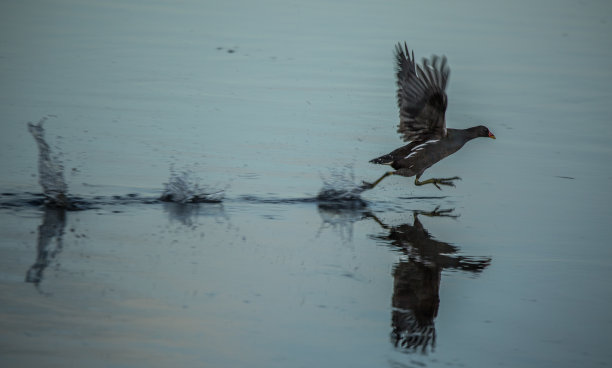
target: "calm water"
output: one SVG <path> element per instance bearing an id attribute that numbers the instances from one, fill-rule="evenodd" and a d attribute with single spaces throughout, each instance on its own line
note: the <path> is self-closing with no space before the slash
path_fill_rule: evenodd
<path id="1" fill-rule="evenodd" d="M 429 2 L 344 2 L 232 1 L 218 2 L 62 1 L 5 1 L 0 4 L 0 271 L 0 366 L 6 367 L 43 366 L 363 367 L 515 367 L 609 367 L 612 326 L 612 246 L 612 156 L 610 119 L 612 92 L 612 7 L 607 1 Z M 367 161 L 403 144 L 395 132 L 397 117 L 392 53 L 394 44 L 405 39 L 419 57 L 446 53 L 451 69 L 447 118 L 450 128 L 486 124 L 499 139 L 471 141 L 464 149 L 428 170 L 423 177 L 462 176 L 456 188 L 413 187 L 412 179 L 393 177 L 343 207 L 315 199 L 324 183 L 341 188 L 380 176 L 386 170 Z M 26 125 L 45 117 L 46 143 L 63 166 L 69 192 L 91 205 L 84 211 L 66 211 L 39 206 L 38 148 Z M 168 182 L 188 171 L 190 188 L 225 191 L 221 203 L 179 204 L 156 201 Z"/>

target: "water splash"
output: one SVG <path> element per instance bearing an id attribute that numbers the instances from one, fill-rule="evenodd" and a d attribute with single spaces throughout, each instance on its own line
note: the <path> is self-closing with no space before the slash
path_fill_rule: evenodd
<path id="1" fill-rule="evenodd" d="M 225 192 L 224 190 L 213 190 L 206 186 L 202 186 L 199 179 L 195 177 L 191 171 L 187 170 L 177 173 L 171 166 L 171 173 L 168 183 L 164 183 L 164 190 L 160 198 L 160 200 L 168 202 L 185 203 L 218 203 L 223 200 Z"/>
<path id="2" fill-rule="evenodd" d="M 324 185 L 317 195 L 317 200 L 325 202 L 351 202 L 363 205 L 366 203 L 361 199 L 360 194 L 366 189 L 363 185 L 355 183 L 355 178 L 352 166 L 347 165 L 346 167 L 330 169 L 330 173 L 329 177 L 325 177 L 321 176 Z"/>
<path id="3" fill-rule="evenodd" d="M 67 195 L 68 188 L 64 178 L 64 167 L 60 160 L 56 157 L 52 156 L 50 148 L 44 138 L 44 132 L 43 123 L 51 116 L 45 116 L 36 124 L 28 122 L 28 130 L 32 135 L 36 142 L 39 150 L 38 168 L 39 176 L 39 182 L 43 189 L 44 194 L 47 200 L 47 204 L 54 205 L 58 207 L 69 207 L 69 202 Z"/>

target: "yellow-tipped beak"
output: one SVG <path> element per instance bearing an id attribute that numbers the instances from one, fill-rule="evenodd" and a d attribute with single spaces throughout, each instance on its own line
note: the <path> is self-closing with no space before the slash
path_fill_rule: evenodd
<path id="1" fill-rule="evenodd" d="M 489 138 L 496 139 L 495 135 L 493 133 L 489 132 Z"/>

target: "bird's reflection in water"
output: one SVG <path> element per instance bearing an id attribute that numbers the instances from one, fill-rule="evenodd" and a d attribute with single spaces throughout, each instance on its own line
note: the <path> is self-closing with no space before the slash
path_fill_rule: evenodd
<path id="1" fill-rule="evenodd" d="M 418 351 L 426 353 L 435 347 L 436 337 L 436 331 L 434 321 L 437 315 L 440 301 L 439 294 L 442 269 L 454 269 L 478 274 L 490 264 L 491 259 L 486 257 L 469 257 L 457 255 L 459 248 L 448 243 L 436 240 L 432 237 L 419 220 L 418 215 L 454 217 L 451 210 L 435 210 L 430 212 L 415 211 L 413 225 L 405 224 L 397 226 L 388 226 L 371 213 L 368 215 L 388 231 L 387 235 L 376 237 L 387 242 L 406 256 L 395 267 L 393 273 L 394 282 L 392 302 L 392 328 L 391 339 L 395 346 L 410 351 Z"/>
<path id="2" fill-rule="evenodd" d="M 25 281 L 33 284 L 38 288 L 43 279 L 45 270 L 53 260 L 62 250 L 62 241 L 64 233 L 64 229 L 66 224 L 66 209 L 54 207 L 44 207 L 43 222 L 38 228 L 37 251 L 37 257 L 35 262 L 28 270 L 26 274 Z"/>

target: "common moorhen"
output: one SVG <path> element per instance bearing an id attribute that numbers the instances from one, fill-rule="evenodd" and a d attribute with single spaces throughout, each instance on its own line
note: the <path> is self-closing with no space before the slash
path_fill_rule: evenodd
<path id="1" fill-rule="evenodd" d="M 447 63 L 446 57 L 432 56 L 431 62 L 424 58 L 421 66 L 415 64 L 414 51 L 411 56 L 406 45 L 402 46 L 399 42 L 395 50 L 398 89 L 397 94 L 400 113 L 400 122 L 397 130 L 402 136 L 403 140 L 411 142 L 387 154 L 371 160 L 370 163 L 389 165 L 396 170 L 387 172 L 373 183 L 364 183 L 363 189 L 372 189 L 386 177 L 392 175 L 398 175 L 409 177 L 416 175 L 415 185 L 434 184 L 439 190 L 441 185 L 454 186 L 453 180 L 461 179 L 457 176 L 449 178 L 433 178 L 422 181 L 418 180 L 427 168 L 460 149 L 465 143 L 477 137 L 484 137 L 495 138 L 488 128 L 482 125 L 464 129 L 458 129 L 446 128 L 445 113 L 447 106 L 447 97 L 445 90 L 450 72 Z"/>

